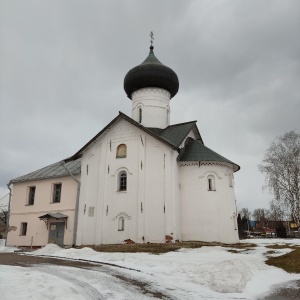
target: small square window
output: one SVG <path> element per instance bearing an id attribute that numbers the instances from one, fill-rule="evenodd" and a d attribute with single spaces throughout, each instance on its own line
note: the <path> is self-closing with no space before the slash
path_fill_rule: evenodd
<path id="1" fill-rule="evenodd" d="M 56 184 L 54 184 L 53 187 L 53 197 L 52 202 L 55 203 L 59 203 L 61 200 L 61 194 L 62 184 L 60 183 Z"/>
<path id="2" fill-rule="evenodd" d="M 27 232 L 27 223 L 21 223 L 21 227 L 20 234 L 22 236 L 26 236 Z"/>

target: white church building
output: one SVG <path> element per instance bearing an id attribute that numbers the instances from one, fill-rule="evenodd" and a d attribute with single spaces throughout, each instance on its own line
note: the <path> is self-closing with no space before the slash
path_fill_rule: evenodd
<path id="1" fill-rule="evenodd" d="M 50 242 L 65 245 L 117 244 L 126 242 L 145 243 L 160 243 L 180 241 L 214 241 L 228 243 L 238 242 L 237 218 L 234 185 L 234 173 L 240 169 L 238 165 L 205 146 L 195 121 L 170 125 L 170 101 L 177 94 L 179 87 L 178 77 L 174 71 L 160 62 L 155 56 L 151 45 L 149 54 L 145 61 L 128 72 L 124 80 L 124 89 L 132 105 L 131 117 L 120 112 L 113 120 L 75 154 L 67 159 L 18 178 L 11 180 L 12 188 L 10 227 L 7 244 L 19 246 L 42 246 Z"/>

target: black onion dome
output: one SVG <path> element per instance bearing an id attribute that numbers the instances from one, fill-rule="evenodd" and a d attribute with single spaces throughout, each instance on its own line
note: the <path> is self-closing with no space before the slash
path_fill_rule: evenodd
<path id="1" fill-rule="evenodd" d="M 137 66 L 131 69 L 126 75 L 124 79 L 124 89 L 128 97 L 131 99 L 132 93 L 137 90 L 141 88 L 150 87 L 156 87 L 165 89 L 169 91 L 172 99 L 177 93 L 179 88 L 179 83 L 178 78 L 175 72 L 170 68 L 162 64 L 155 56 L 153 51 L 154 47 L 151 45 L 149 54 L 144 62 Z"/>

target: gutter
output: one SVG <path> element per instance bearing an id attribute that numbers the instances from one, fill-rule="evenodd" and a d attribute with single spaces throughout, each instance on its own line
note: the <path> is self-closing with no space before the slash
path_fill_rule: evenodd
<path id="1" fill-rule="evenodd" d="M 61 161 L 60 164 L 74 180 L 77 184 L 77 192 L 76 199 L 75 212 L 74 221 L 73 238 L 73 248 L 76 244 L 77 233 L 78 223 L 78 218 L 79 206 L 79 202 L 80 192 L 81 182 L 77 179 L 75 177 L 67 168 L 64 161 Z"/>
<path id="2" fill-rule="evenodd" d="M 8 208 L 6 224 L 6 232 L 5 247 L 7 246 L 8 229 L 9 227 L 10 211 L 11 198 L 12 194 L 12 190 L 10 186 L 11 184 L 11 180 L 7 185 L 8 189 L 10 190 L 9 195 L 9 201 Z"/>

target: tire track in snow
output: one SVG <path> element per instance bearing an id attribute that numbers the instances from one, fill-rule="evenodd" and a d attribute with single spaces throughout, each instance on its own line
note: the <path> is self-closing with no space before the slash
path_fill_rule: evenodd
<path id="1" fill-rule="evenodd" d="M 96 288 L 91 285 L 86 281 L 84 281 L 77 278 L 80 277 L 76 273 L 80 272 L 80 269 L 75 271 L 75 270 L 70 271 L 70 267 L 60 267 L 48 265 L 34 265 L 33 268 L 39 271 L 59 278 L 70 283 L 76 287 L 76 288 L 80 287 L 78 292 L 83 295 L 85 299 L 89 299 L 98 300 L 105 299 L 104 295 L 101 294 Z M 90 279 L 88 278 L 86 277 L 86 279 Z"/>

